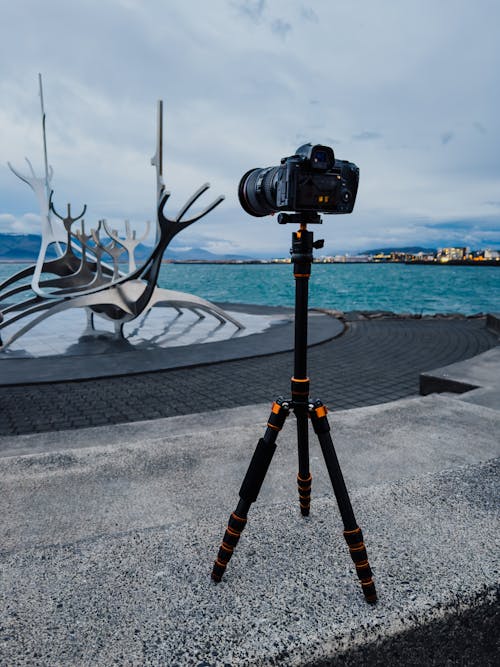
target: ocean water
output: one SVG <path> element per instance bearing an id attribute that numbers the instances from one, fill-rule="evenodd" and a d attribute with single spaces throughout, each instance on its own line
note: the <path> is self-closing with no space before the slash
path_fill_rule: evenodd
<path id="1" fill-rule="evenodd" d="M 428 314 L 450 312 L 469 314 L 484 312 L 500 312 L 500 267 L 435 266 L 392 264 L 314 264 L 311 272 L 309 306 L 349 310 L 388 310 L 400 313 L 406 312 Z M 167 288 L 189 291 L 210 300 L 258 304 L 294 306 L 294 279 L 291 265 L 163 265 L 160 285 Z"/>
<path id="2" fill-rule="evenodd" d="M 310 306 L 345 310 L 387 310 L 398 312 L 430 314 L 455 312 L 465 314 L 500 312 L 500 267 L 449 266 L 389 264 L 313 264 L 310 282 Z M 254 265 L 163 264 L 159 282 L 161 287 L 189 292 L 210 300 L 278 306 L 294 306 L 294 282 L 291 264 Z M 26 265 L 0 264 L 0 282 Z"/>

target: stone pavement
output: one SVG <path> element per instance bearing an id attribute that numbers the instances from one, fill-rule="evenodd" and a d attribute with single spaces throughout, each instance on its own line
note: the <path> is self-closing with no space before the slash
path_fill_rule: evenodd
<path id="1" fill-rule="evenodd" d="M 120 377 L 39 385 L 0 387 L 0 435 L 40 432 L 128 422 L 201 412 L 270 401 L 277 395 L 288 394 L 293 364 L 293 353 L 286 352 L 248 359 Z M 485 318 L 451 319 L 388 319 L 351 321 L 341 336 L 309 349 L 309 371 L 313 394 L 320 397 L 330 408 L 335 410 L 376 404 L 418 394 L 420 373 L 474 356 L 496 345 L 498 337 L 485 327 Z M 338 321 L 330 317 L 332 337 L 338 335 Z"/>

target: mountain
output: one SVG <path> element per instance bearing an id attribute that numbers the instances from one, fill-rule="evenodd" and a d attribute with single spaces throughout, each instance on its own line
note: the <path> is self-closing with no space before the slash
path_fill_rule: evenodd
<path id="1" fill-rule="evenodd" d="M 34 234 L 10 234 L 0 233 L 0 261 L 36 261 L 40 247 L 41 241 L 41 236 Z M 181 251 L 168 248 L 164 254 L 164 258 L 180 261 L 187 260 L 219 261 L 222 260 L 239 260 L 249 259 L 248 257 L 233 255 L 219 255 L 200 248 L 193 248 L 187 251 Z M 137 262 L 145 261 L 149 256 L 152 250 L 151 247 L 139 244 L 136 249 L 135 257 Z M 51 259 L 56 257 L 55 252 L 49 250 L 47 257 Z M 104 237 L 102 240 L 103 244 L 107 244 L 110 240 Z M 125 251 L 123 258 L 125 261 L 127 256 Z"/>
<path id="2" fill-rule="evenodd" d="M 360 254 L 369 255 L 373 255 L 381 253 L 386 254 L 390 254 L 391 252 L 413 254 L 417 254 L 421 252 L 425 254 L 430 253 L 435 253 L 437 248 L 430 248 L 418 246 L 406 246 L 404 247 L 388 247 L 371 249 L 362 251 Z"/>
<path id="3" fill-rule="evenodd" d="M 191 248 L 190 250 L 184 251 L 180 251 L 173 249 L 167 249 L 164 254 L 164 259 L 171 259 L 177 261 L 184 261 L 199 260 L 208 262 L 211 261 L 246 260 L 253 259 L 249 257 L 241 255 L 235 255 L 215 254 L 201 248 Z"/>
<path id="4" fill-rule="evenodd" d="M 20 235 L 16 234 L 4 234 L 0 233 L 0 260 L 21 261 L 27 261 L 36 260 L 40 248 L 41 238 L 39 235 L 31 234 Z M 48 258 L 54 258 L 55 254 L 51 253 Z"/>

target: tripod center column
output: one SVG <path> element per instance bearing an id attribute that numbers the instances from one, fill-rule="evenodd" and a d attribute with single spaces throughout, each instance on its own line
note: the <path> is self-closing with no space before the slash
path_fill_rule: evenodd
<path id="1" fill-rule="evenodd" d="M 295 287 L 295 323 L 294 372 L 291 382 L 292 403 L 297 423 L 298 453 L 298 475 L 297 479 L 301 512 L 303 516 L 308 516 L 310 509 L 311 485 L 311 476 L 309 464 L 308 419 L 309 391 L 309 379 L 307 375 L 308 304 L 308 287 L 312 260 L 313 234 L 307 230 L 305 224 L 301 224 L 300 230 L 292 235 L 292 245 L 291 254 L 294 267 Z"/>
<path id="2" fill-rule="evenodd" d="M 294 268 L 295 288 L 295 331 L 294 380 L 307 380 L 307 350 L 308 328 L 308 287 L 313 255 L 313 233 L 307 230 L 303 224 L 300 230 L 292 234 L 292 241 L 291 256 Z"/>

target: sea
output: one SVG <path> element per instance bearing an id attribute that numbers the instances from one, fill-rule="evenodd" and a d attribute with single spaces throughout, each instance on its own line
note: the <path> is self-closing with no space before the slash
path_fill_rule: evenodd
<path id="1" fill-rule="evenodd" d="M 335 309 L 344 311 L 359 310 L 377 310 L 417 314 L 456 313 L 467 315 L 500 311 L 500 267 L 486 266 L 409 265 L 392 263 L 342 264 L 313 264 L 310 282 L 309 307 Z M 163 264 L 158 282 L 161 287 L 192 293 L 211 301 L 294 307 L 294 284 L 292 264 Z M 25 268 L 27 264 L 0 263 L 0 282 L 17 271 Z"/>

